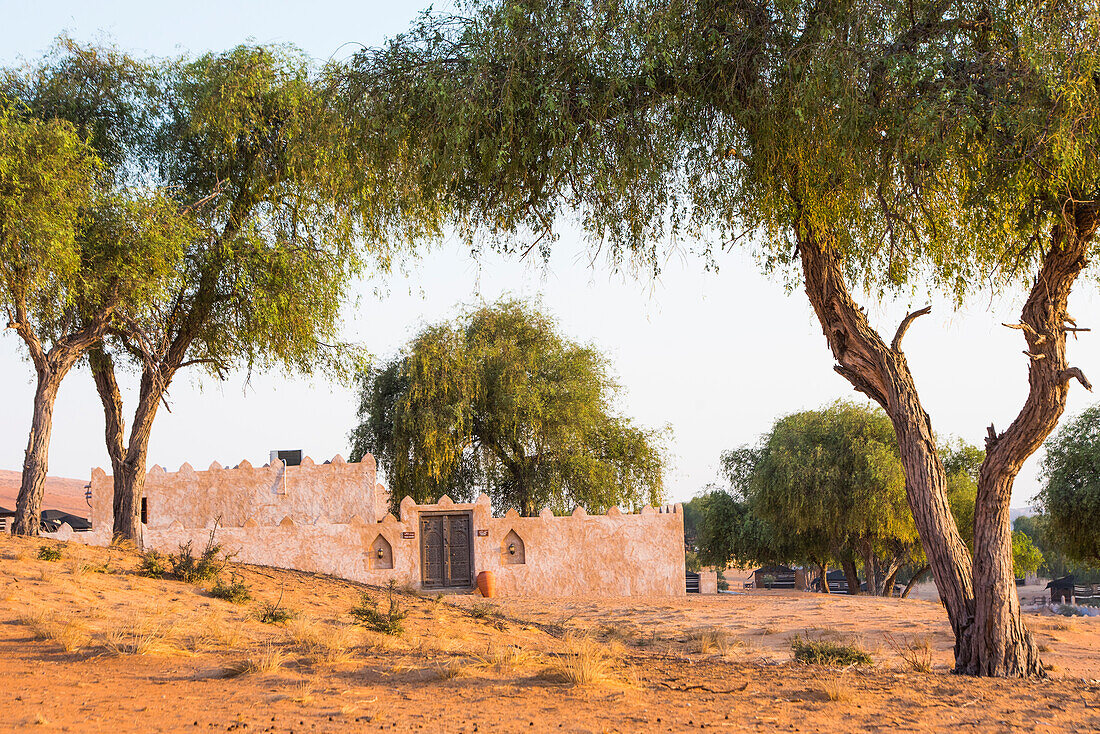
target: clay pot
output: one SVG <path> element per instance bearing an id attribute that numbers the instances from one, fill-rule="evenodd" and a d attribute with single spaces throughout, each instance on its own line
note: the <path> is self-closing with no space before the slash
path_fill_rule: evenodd
<path id="1" fill-rule="evenodd" d="M 486 598 L 491 598 L 496 596 L 496 580 L 493 571 L 480 571 L 477 576 L 477 587 L 482 596 Z"/>

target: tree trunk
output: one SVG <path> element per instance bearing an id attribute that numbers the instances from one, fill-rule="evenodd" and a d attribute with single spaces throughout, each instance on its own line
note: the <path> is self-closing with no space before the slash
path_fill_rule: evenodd
<path id="1" fill-rule="evenodd" d="M 900 456 L 905 471 L 907 499 L 956 639 L 955 653 L 956 661 L 969 659 L 975 604 L 971 559 L 950 511 L 946 490 L 946 475 L 937 450 L 931 422 L 920 402 L 912 376 L 900 347 L 902 337 L 912 320 L 930 309 L 915 312 L 904 318 L 890 346 L 872 329 L 863 310 L 853 300 L 845 282 L 842 258 L 826 243 L 820 242 L 806 226 L 797 235 L 806 292 L 837 362 L 835 369 L 857 389 L 877 401 L 891 419 L 898 441 Z"/>
<path id="2" fill-rule="evenodd" d="M 823 564 L 818 564 L 821 575 L 822 588 L 822 592 L 826 594 L 831 593 L 829 588 L 828 579 L 828 563 Z"/>
<path id="3" fill-rule="evenodd" d="M 113 509 L 114 524 L 113 537 L 128 540 L 141 548 L 143 540 L 140 510 L 146 472 L 148 449 L 152 425 L 159 406 L 175 370 L 150 366 L 143 371 L 134 419 L 128 441 L 124 448 L 122 441 L 124 421 L 122 416 L 123 406 L 114 371 L 114 364 L 109 355 L 93 352 L 90 362 L 105 414 L 107 449 L 112 458 L 114 498 Z"/>
<path id="4" fill-rule="evenodd" d="M 907 598 L 916 584 L 920 582 L 923 577 L 926 576 L 930 569 L 930 568 L 927 564 L 916 571 L 904 588 L 900 598 Z"/>
<path id="5" fill-rule="evenodd" d="M 860 583 L 854 558 L 848 557 L 842 560 L 842 565 L 848 584 L 848 595 L 857 595 L 861 593 Z"/>
<path id="6" fill-rule="evenodd" d="M 891 570 L 884 580 L 884 591 L 883 596 L 892 597 L 897 575 L 900 569 L 900 564 L 895 561 L 892 563 Z"/>
<path id="7" fill-rule="evenodd" d="M 47 365 L 44 369 L 39 369 L 33 408 L 31 427 L 26 451 L 12 532 L 17 535 L 39 536 L 41 525 L 41 513 L 45 482 L 48 474 L 48 458 L 52 428 L 52 417 L 58 389 L 65 372 L 58 372 Z"/>
<path id="8" fill-rule="evenodd" d="M 1075 328 L 1066 308 L 1073 283 L 1087 264 L 1087 246 L 1096 232 L 1098 221 L 1096 205 L 1066 203 L 1062 220 L 1052 231 L 1052 241 L 1021 314 L 1021 323 L 1015 326 L 1025 334 L 1029 364 L 1029 393 L 1019 414 L 1006 431 L 998 435 L 990 425 L 986 442 L 986 457 L 980 469 L 975 510 L 975 564 L 976 614 L 969 656 L 956 662 L 961 672 L 988 676 L 1041 677 L 1045 675 L 1034 640 L 1021 619 L 1012 561 L 1009 507 L 1013 483 L 1024 462 L 1036 451 L 1055 428 L 1065 408 L 1071 379 L 1076 379 L 1091 391 L 1091 386 L 1080 369 L 1068 367 L 1065 350 L 1067 329 Z"/>

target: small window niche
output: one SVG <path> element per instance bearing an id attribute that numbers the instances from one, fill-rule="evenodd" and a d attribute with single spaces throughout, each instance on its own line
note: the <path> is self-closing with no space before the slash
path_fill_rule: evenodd
<path id="1" fill-rule="evenodd" d="M 505 538 L 501 546 L 502 560 L 505 565 L 520 564 L 525 564 L 525 549 L 523 539 L 512 529 Z"/>
<path id="2" fill-rule="evenodd" d="M 371 545 L 369 558 L 370 562 L 370 567 L 374 569 L 393 569 L 393 564 L 392 547 L 388 541 L 380 534 L 379 534 Z"/>

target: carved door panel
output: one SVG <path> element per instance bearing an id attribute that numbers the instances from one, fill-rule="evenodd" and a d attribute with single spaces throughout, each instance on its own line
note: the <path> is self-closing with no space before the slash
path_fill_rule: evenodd
<path id="1" fill-rule="evenodd" d="M 472 577 L 470 563 L 471 550 L 470 535 L 470 515 L 463 514 L 447 516 L 447 533 L 445 543 L 447 554 L 446 586 L 469 586 L 472 582 Z"/>
<path id="2" fill-rule="evenodd" d="M 420 519 L 422 585 L 426 588 L 451 587 L 469 587 L 473 581 L 471 557 L 471 520 L 469 513 L 449 515 L 423 515 Z"/>
<path id="3" fill-rule="evenodd" d="M 420 524 L 422 574 L 422 584 L 426 587 L 444 586 L 444 516 L 421 516 Z"/>

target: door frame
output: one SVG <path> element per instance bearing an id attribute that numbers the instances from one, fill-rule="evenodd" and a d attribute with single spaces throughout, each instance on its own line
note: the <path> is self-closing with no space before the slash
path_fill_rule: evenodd
<path id="1" fill-rule="evenodd" d="M 422 588 L 434 590 L 453 589 L 467 589 L 476 587 L 476 570 L 474 564 L 475 555 L 474 546 L 474 541 L 476 534 L 473 523 L 473 510 L 432 510 L 418 513 L 417 525 L 419 556 L 420 584 Z M 424 554 L 425 550 L 421 518 L 428 517 L 439 517 L 460 516 L 465 515 L 469 522 L 469 555 L 470 583 L 457 585 L 447 585 L 445 581 L 440 585 L 425 586 L 424 571 Z"/>

